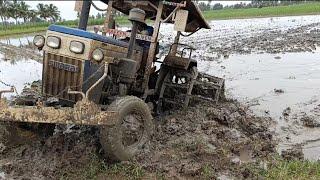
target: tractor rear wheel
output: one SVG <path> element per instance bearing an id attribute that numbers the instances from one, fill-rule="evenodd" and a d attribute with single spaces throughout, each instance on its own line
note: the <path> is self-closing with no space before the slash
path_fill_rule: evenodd
<path id="1" fill-rule="evenodd" d="M 138 153 L 139 153 L 145 144 L 150 138 L 154 130 L 153 119 L 149 108 L 147 104 L 142 100 L 136 97 L 132 96 L 125 96 L 116 99 L 109 107 L 108 110 L 118 112 L 118 116 L 116 124 L 112 126 L 105 126 L 100 129 L 100 142 L 107 158 L 111 160 L 118 161 L 125 161 L 130 159 Z"/>

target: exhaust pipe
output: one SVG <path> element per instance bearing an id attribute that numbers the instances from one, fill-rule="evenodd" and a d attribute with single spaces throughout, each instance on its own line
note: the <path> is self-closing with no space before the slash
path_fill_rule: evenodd
<path id="1" fill-rule="evenodd" d="M 136 40 L 137 31 L 138 29 L 138 24 L 140 23 L 144 23 L 145 21 L 146 12 L 141 9 L 137 8 L 134 8 L 130 10 L 129 17 L 128 19 L 132 22 L 132 28 L 131 35 L 129 43 L 128 51 L 127 56 L 128 59 L 131 59 L 133 54 L 135 44 Z"/>

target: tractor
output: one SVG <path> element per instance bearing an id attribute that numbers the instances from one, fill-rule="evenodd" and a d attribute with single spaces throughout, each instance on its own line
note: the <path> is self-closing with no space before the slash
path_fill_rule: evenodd
<path id="1" fill-rule="evenodd" d="M 144 146 L 154 132 L 153 116 L 157 116 L 170 109 L 177 108 L 187 108 L 194 99 L 204 99 L 214 104 L 224 97 L 224 80 L 220 78 L 198 72 L 196 60 L 192 59 L 192 54 L 195 48 L 186 44 L 179 43 L 181 36 L 186 37 L 194 34 L 201 29 L 210 29 L 197 5 L 190 0 L 144 1 L 112 0 L 101 0 L 107 5 L 105 21 L 103 25 L 94 28 L 94 32 L 87 31 L 90 8 L 94 7 L 101 11 L 94 1 L 77 1 L 76 8 L 80 13 L 78 29 L 55 25 L 50 25 L 45 35 L 36 35 L 33 41 L 34 45 L 43 53 L 43 67 L 41 93 L 34 103 L 18 104 L 10 103 L 4 98 L 0 99 L 0 119 L 2 128 L 8 124 L 56 124 L 98 126 L 100 143 L 107 157 L 117 161 L 128 160 L 136 155 Z M 173 24 L 176 34 L 174 41 L 164 57 L 158 57 L 160 46 L 158 41 L 160 26 L 164 23 Z M 133 24 L 127 32 L 115 27 L 116 22 L 115 13 L 120 12 Z M 0 91 L 0 98 L 3 93 L 14 92 L 14 87 L 8 90 Z M 4 139 L 6 133 L 1 133 L 0 138 Z"/>

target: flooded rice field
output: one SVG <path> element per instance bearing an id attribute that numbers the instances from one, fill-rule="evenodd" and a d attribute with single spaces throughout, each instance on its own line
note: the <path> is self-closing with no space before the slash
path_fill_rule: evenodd
<path id="1" fill-rule="evenodd" d="M 198 49 L 193 57 L 200 60 L 199 65 L 201 71 L 226 79 L 227 96 L 247 105 L 254 114 L 261 116 L 270 117 L 275 120 L 275 124 L 271 128 L 275 133 L 279 140 L 279 152 L 297 145 L 302 146 L 306 159 L 317 160 L 320 158 L 320 147 L 316 145 L 319 144 L 320 130 L 319 110 L 320 86 L 320 47 L 320 16 L 299 16 L 297 17 L 263 18 L 259 19 L 227 20 L 212 22 L 213 30 L 205 30 L 201 35 L 183 39 L 187 43 L 191 43 Z"/>
<path id="2" fill-rule="evenodd" d="M 308 141 L 318 140 L 320 136 L 320 129 L 316 128 L 304 127 L 302 119 L 309 115 L 316 120 L 319 118 L 315 110 L 319 108 L 319 102 L 320 94 L 319 90 L 320 84 L 320 57 L 318 53 L 289 53 L 287 54 L 231 55 L 229 59 L 224 60 L 221 62 L 213 62 L 207 61 L 199 63 L 202 70 L 218 76 L 226 78 L 227 94 L 230 98 L 236 99 L 250 107 L 251 111 L 260 116 L 264 116 L 271 117 L 276 120 L 276 124 L 272 128 L 280 139 L 280 149 L 287 148 L 294 144 L 310 144 L 306 142 Z M 316 153 L 310 154 L 310 147 L 306 152 L 306 157 L 316 160 L 320 158 L 320 154 Z M 320 149 L 319 147 L 313 147 L 313 149 Z M 281 59 L 276 58 L 281 56 Z"/>
<path id="3" fill-rule="evenodd" d="M 255 149 L 249 152 L 243 149 L 251 149 L 250 142 L 267 141 L 269 136 L 264 129 L 269 126 L 278 143 L 278 152 L 295 147 L 301 147 L 306 159 L 315 160 L 320 159 L 320 76 L 320 20 L 320 16 L 297 16 L 291 17 L 248 19 L 215 21 L 211 22 L 212 30 L 202 30 L 193 36 L 181 39 L 183 43 L 188 43 L 197 48 L 192 58 L 197 59 L 200 71 L 225 78 L 227 97 L 238 101 L 249 109 L 250 114 L 269 119 L 270 126 L 265 124 L 261 125 L 259 119 L 246 115 L 244 120 L 237 122 L 222 122 L 235 129 L 225 131 L 220 125 L 205 122 L 199 127 L 193 128 L 191 121 L 209 116 L 213 114 L 219 116 L 223 114 L 233 119 L 244 111 L 242 106 L 227 103 L 216 107 L 212 105 L 205 105 L 201 107 L 205 113 L 193 107 L 194 114 L 187 112 L 179 112 L 166 118 L 166 126 L 159 126 L 159 134 L 155 138 L 157 143 L 162 145 L 156 146 L 157 153 L 153 156 L 148 154 L 144 156 L 143 166 L 152 169 L 163 168 L 171 174 L 177 164 L 181 165 L 177 172 L 182 171 L 186 174 L 193 173 L 200 169 L 201 164 L 188 160 L 176 162 L 174 158 L 168 156 L 166 147 L 192 148 L 190 144 L 201 141 L 198 145 L 202 147 L 201 152 L 196 152 L 202 162 L 215 156 L 221 166 L 221 176 L 228 173 L 224 167 L 235 162 L 250 161 L 252 153 L 259 157 L 264 157 L 264 152 L 272 152 L 272 143 L 259 144 L 260 149 Z M 0 83 L 0 89 L 6 88 L 6 84 L 13 84 L 20 93 L 24 84 L 41 79 L 42 67 L 39 56 L 34 49 L 30 49 L 28 45 L 32 39 L 31 35 L 26 37 L 18 37 L 0 40 L 3 46 L 0 50 L 0 80 L 5 83 Z M 165 25 L 160 35 L 161 39 L 160 43 L 161 49 L 167 51 L 173 41 L 172 26 Z M 239 156 L 226 154 L 226 158 L 230 160 L 224 164 L 219 154 L 212 152 L 220 152 L 219 145 L 231 151 L 236 151 Z M 234 150 L 231 144 L 223 144 L 222 141 L 228 142 L 233 140 L 237 142 L 240 138 L 242 142 L 235 146 L 239 149 Z M 182 142 L 189 147 L 183 147 L 177 142 Z M 247 132 L 246 128 L 259 133 Z M 260 125 L 249 125 L 251 121 Z M 49 152 L 51 147 L 45 147 Z M 214 141 L 209 139 L 219 138 Z M 175 136 L 175 140 L 169 138 Z M 217 118 L 219 122 L 223 119 Z M 90 145 L 95 143 L 90 141 Z M 208 131 L 213 132 L 214 136 Z M 191 156 L 195 154 L 184 155 Z"/>

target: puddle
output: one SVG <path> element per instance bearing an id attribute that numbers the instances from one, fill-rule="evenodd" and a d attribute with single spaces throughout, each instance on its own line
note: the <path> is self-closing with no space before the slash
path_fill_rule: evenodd
<path id="1" fill-rule="evenodd" d="M 0 180 L 5 179 L 6 175 L 5 177 L 5 173 L 0 171 Z"/>
<path id="2" fill-rule="evenodd" d="M 305 156 L 306 159 L 313 160 L 320 160 L 320 140 L 318 140 L 313 142 L 306 144 L 308 145 L 303 146 L 303 152 Z"/>
<path id="3" fill-rule="evenodd" d="M 248 162 L 252 161 L 253 157 L 252 159 L 252 153 L 248 147 L 244 147 L 244 148 L 240 150 L 240 154 L 239 158 L 241 162 Z"/>
<path id="4" fill-rule="evenodd" d="M 0 80 L 6 83 L 7 84 L 14 85 L 19 93 L 21 92 L 25 84 L 28 83 L 41 79 L 42 73 L 42 64 L 38 62 L 31 60 L 22 60 L 17 62 L 7 61 L 1 61 L 0 59 Z M 10 89 L 10 88 L 1 83 L 0 84 L 0 89 Z M 12 95 L 8 94 L 3 95 L 6 97 L 10 97 Z"/>

